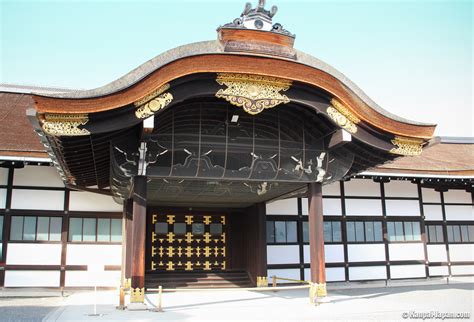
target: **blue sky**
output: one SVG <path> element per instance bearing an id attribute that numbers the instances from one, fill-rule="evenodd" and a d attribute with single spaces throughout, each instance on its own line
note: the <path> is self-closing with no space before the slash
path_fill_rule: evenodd
<path id="1" fill-rule="evenodd" d="M 276 4 L 280 9 L 274 19 L 296 35 L 296 47 L 321 59 L 344 73 L 380 105 L 391 112 L 413 120 L 438 123 L 437 135 L 473 136 L 473 1 L 352 1 L 344 0 L 322 1 L 305 1 L 267 0 L 267 7 Z M 9 83 L 78 88 L 94 88 L 110 82 L 164 51 L 183 44 L 216 38 L 215 29 L 220 25 L 231 21 L 240 15 L 246 0 L 204 1 L 44 1 L 0 0 L 0 49 L 0 82 Z"/>

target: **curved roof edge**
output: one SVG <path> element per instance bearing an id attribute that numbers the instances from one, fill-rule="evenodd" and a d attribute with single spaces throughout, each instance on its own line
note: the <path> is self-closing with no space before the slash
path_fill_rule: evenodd
<path id="1" fill-rule="evenodd" d="M 423 126 L 434 126 L 437 124 L 424 123 L 406 119 L 391 113 L 381 107 L 376 103 L 362 90 L 346 76 L 328 64 L 320 60 L 315 57 L 301 51 L 297 51 L 296 60 L 288 59 L 269 55 L 248 53 L 234 53 L 224 52 L 223 48 L 218 40 L 213 40 L 194 43 L 176 47 L 161 54 L 144 63 L 135 69 L 118 79 L 106 85 L 94 89 L 59 93 L 45 93 L 37 92 L 35 95 L 61 99 L 84 99 L 100 97 L 112 94 L 126 89 L 136 84 L 146 77 L 167 64 L 180 59 L 188 57 L 211 54 L 240 55 L 270 57 L 274 59 L 291 61 L 320 70 L 334 77 L 352 91 L 366 104 L 377 112 L 396 121 L 412 125 Z"/>

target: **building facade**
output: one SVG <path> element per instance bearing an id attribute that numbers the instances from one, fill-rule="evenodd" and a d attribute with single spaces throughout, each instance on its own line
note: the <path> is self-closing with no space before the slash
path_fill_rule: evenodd
<path id="1" fill-rule="evenodd" d="M 143 303 L 145 290 L 159 287 L 204 286 L 208 287 L 266 285 L 270 276 L 310 281 L 319 297 L 326 295 L 326 282 L 419 278 L 473 274 L 473 145 L 472 139 L 434 138 L 435 125 L 405 120 L 382 109 L 342 74 L 330 66 L 293 48 L 295 36 L 272 21 L 277 8 L 266 10 L 261 0 L 256 8 L 247 5 L 239 18 L 218 28 L 218 39 L 179 47 L 153 59 L 113 83 L 94 90 L 76 91 L 5 86 L 0 96 L 2 119 L 0 153 L 0 216 L 2 242 L 0 268 L 0 286 L 87 287 L 99 281 L 100 286 L 116 286 L 130 280 L 132 303 Z"/>

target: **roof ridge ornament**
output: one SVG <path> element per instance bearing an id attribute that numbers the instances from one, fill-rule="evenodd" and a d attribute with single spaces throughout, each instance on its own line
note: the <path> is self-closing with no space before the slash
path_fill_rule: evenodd
<path id="1" fill-rule="evenodd" d="M 286 35 L 294 38 L 295 36 L 288 31 L 284 29 L 282 25 L 278 23 L 273 24 L 272 18 L 275 16 L 278 11 L 278 7 L 274 4 L 269 11 L 265 9 L 266 0 L 259 0 L 257 7 L 253 8 L 251 3 L 247 2 L 243 11 L 240 17 L 233 20 L 234 21 L 225 25 L 221 28 L 243 29 L 266 31 L 273 32 Z"/>

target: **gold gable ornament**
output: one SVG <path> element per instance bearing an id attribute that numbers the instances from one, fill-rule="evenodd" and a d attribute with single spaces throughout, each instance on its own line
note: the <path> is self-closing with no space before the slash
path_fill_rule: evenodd
<path id="1" fill-rule="evenodd" d="M 356 116 L 346 107 L 335 99 L 331 99 L 331 106 L 328 107 L 326 111 L 329 117 L 338 125 L 350 133 L 353 134 L 357 132 L 357 128 L 356 124 L 360 123 L 360 119 Z"/>
<path id="2" fill-rule="evenodd" d="M 392 148 L 389 153 L 396 154 L 406 156 L 419 156 L 422 152 L 422 147 L 424 142 L 422 139 L 409 138 L 397 136 L 391 140 L 393 145 L 397 146 L 397 148 Z"/>
<path id="3" fill-rule="evenodd" d="M 286 104 L 291 101 L 287 96 L 280 93 L 280 91 L 287 91 L 292 85 L 292 81 L 277 78 L 257 75 L 226 73 L 219 73 L 216 80 L 218 84 L 227 86 L 227 89 L 220 89 L 215 96 L 226 100 L 232 104 L 243 108 L 248 114 L 255 115 L 260 113 L 265 109 L 269 109 L 281 104 Z"/>
<path id="4" fill-rule="evenodd" d="M 134 103 L 135 106 L 138 107 L 135 113 L 136 117 L 140 119 L 147 118 L 151 116 L 156 112 L 164 108 L 171 103 L 173 99 L 173 95 L 170 93 L 164 93 L 170 88 L 170 84 L 165 84 L 150 94 Z"/>
<path id="5" fill-rule="evenodd" d="M 45 119 L 42 125 L 42 128 L 45 133 L 52 136 L 83 136 L 91 134 L 87 129 L 79 128 L 79 126 L 83 126 L 88 123 L 89 119 L 87 114 L 45 114 Z"/>

